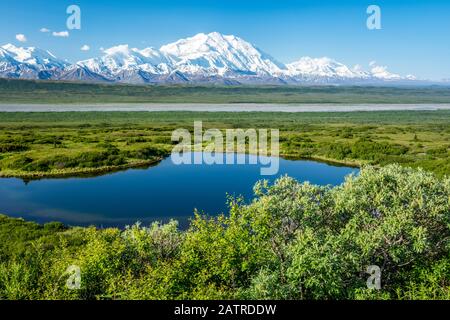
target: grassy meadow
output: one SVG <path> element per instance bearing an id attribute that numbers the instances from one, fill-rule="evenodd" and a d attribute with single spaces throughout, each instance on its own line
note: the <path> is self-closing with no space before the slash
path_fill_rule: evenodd
<path id="1" fill-rule="evenodd" d="M 378 103 L 397 104 L 442 103 L 450 103 L 450 87 L 433 86 L 423 87 L 334 86 L 221 86 L 167 85 L 150 85 L 100 84 L 79 83 L 73 82 L 31 81 L 7 79 L 0 79 L 0 103 L 55 104 L 112 103 L 263 103 L 280 103 L 285 104 L 318 103 L 349 104 L 374 104 Z"/>
<path id="2" fill-rule="evenodd" d="M 280 128 L 280 152 L 284 157 L 314 159 L 353 165 L 383 165 L 395 163 L 411 167 L 421 167 L 442 176 L 450 173 L 449 149 L 450 143 L 450 111 L 435 111 L 395 112 L 316 113 L 205 113 L 183 112 L 106 112 L 40 113 L 0 113 L 0 176 L 31 178 L 99 173 L 151 164 L 170 154 L 172 147 L 171 135 L 174 129 L 181 128 L 192 130 L 194 121 L 202 119 L 204 129 L 217 128 L 224 130 L 231 128 Z"/>

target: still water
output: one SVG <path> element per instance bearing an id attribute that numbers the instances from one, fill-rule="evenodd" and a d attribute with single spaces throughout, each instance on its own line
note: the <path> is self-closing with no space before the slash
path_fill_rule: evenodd
<path id="1" fill-rule="evenodd" d="M 277 176 L 264 177 L 260 175 L 260 165 L 247 164 L 243 165 L 174 165 L 169 157 L 157 165 L 146 169 L 133 169 L 96 177 L 87 177 L 37 180 L 25 183 L 22 179 L 8 178 L 0 179 L 0 213 L 39 222 L 60 221 L 69 225 L 77 226 L 95 225 L 100 227 L 115 226 L 122 227 L 139 221 L 145 224 L 155 221 L 179 220 L 182 227 L 186 226 L 195 209 L 211 215 L 227 212 L 226 201 L 227 194 L 244 196 L 247 202 L 251 200 L 253 186 L 258 180 L 267 179 L 273 182 L 277 177 L 288 175 L 300 181 L 308 181 L 315 184 L 326 185 L 337 185 L 343 182 L 345 177 L 352 173 L 357 174 L 358 169 L 331 165 L 312 161 L 279 159 L 279 172 Z"/>

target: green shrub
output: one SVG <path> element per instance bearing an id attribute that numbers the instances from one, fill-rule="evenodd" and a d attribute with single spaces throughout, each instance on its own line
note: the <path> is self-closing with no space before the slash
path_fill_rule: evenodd
<path id="1" fill-rule="evenodd" d="M 0 153 L 15 152 L 25 151 L 29 150 L 29 146 L 24 144 L 8 143 L 2 143 L 4 144 L 0 144 Z"/>

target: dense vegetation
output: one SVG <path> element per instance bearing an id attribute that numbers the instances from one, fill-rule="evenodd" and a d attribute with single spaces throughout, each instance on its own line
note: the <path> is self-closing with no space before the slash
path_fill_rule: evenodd
<path id="1" fill-rule="evenodd" d="M 450 299 L 450 111 L 414 112 L 298 113 L 216 113 L 166 112 L 154 113 L 137 112 L 25 113 L 0 113 L 0 176 L 21 176 L 26 178 L 100 172 L 150 164 L 167 155 L 173 146 L 170 138 L 173 130 L 179 128 L 191 129 L 195 120 L 202 119 L 204 128 L 280 128 L 281 154 L 287 157 L 320 159 L 360 165 L 376 165 L 362 169 L 360 176 L 348 178 L 344 185 L 333 188 L 302 184 L 285 176 L 270 187 L 262 181 L 255 186 L 256 198 L 249 204 L 247 199 L 229 199 L 229 213 L 213 218 L 197 215 L 186 231 L 177 230 L 177 222 L 147 226 L 137 224 L 124 230 L 68 227 L 56 222 L 42 225 L 0 215 L 0 299 L 269 299 Z M 370 265 L 378 265 L 382 271 L 382 291 L 367 290 L 365 269 Z M 70 290 L 64 286 L 69 275 L 64 273 L 70 265 L 80 266 L 82 279 L 80 290 Z"/>
<path id="2" fill-rule="evenodd" d="M 213 128 L 225 129 L 230 128 L 280 128 L 281 154 L 286 157 L 319 159 L 357 165 L 364 164 L 381 165 L 396 163 L 411 167 L 421 167 L 442 176 L 450 174 L 450 111 L 390 112 L 314 113 L 204 113 L 182 112 L 111 112 L 37 113 L 0 113 L 0 176 L 19 176 L 27 178 L 103 172 L 154 163 L 169 153 L 172 148 L 171 135 L 174 130 L 180 128 L 192 129 L 194 121 L 202 119 L 204 129 Z"/>
<path id="3" fill-rule="evenodd" d="M 382 168 L 366 167 L 358 177 L 349 177 L 343 185 L 333 188 L 302 184 L 288 177 L 281 178 L 272 187 L 262 181 L 255 186 L 255 199 L 247 205 L 243 199 L 229 199 L 229 214 L 213 218 L 197 215 L 186 232 L 179 232 L 176 221 L 163 225 L 142 226 L 138 224 L 125 229 L 67 228 L 57 223 L 41 225 L 0 216 L 0 299 L 241 299 L 450 299 L 450 178 L 441 179 L 426 171 L 390 165 Z M 378 265 L 381 269 L 382 289 L 378 291 L 365 286 L 369 275 L 364 272 L 369 265 Z M 81 289 L 69 290 L 65 285 L 68 275 L 64 273 L 71 264 L 81 269 Z"/>
<path id="4" fill-rule="evenodd" d="M 113 85 L 80 83 L 0 79 L 0 102 L 5 103 L 95 103 L 151 103 L 332 103 L 336 104 L 351 103 L 388 103 L 392 104 L 405 103 L 450 103 L 450 87 L 431 86 L 427 87 L 410 87 L 330 86 L 199 86 L 177 85 L 163 86 Z"/>

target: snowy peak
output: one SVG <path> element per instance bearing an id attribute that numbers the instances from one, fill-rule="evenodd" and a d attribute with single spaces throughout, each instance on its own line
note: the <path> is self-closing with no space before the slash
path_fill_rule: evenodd
<path id="1" fill-rule="evenodd" d="M 330 79 L 346 79 L 393 81 L 399 81 L 401 80 L 412 81 L 416 80 L 416 77 L 412 75 L 403 76 L 390 72 L 386 66 L 378 66 L 375 61 L 369 62 L 369 71 L 364 71 L 361 66 L 357 65 L 352 68 L 350 68 L 344 64 L 336 61 L 327 57 L 317 58 L 303 57 L 299 60 L 287 65 L 287 75 L 297 77 L 295 76 L 310 77 L 318 77 Z"/>
<path id="2" fill-rule="evenodd" d="M 67 65 L 64 61 L 57 59 L 53 54 L 48 51 L 41 50 L 34 47 L 29 47 L 25 48 L 21 47 L 17 47 L 11 44 L 8 44 L 1 47 L 2 51 L 0 54 L 0 56 L 6 57 L 8 56 L 11 63 L 22 64 L 39 69 L 61 68 Z"/>
<path id="3" fill-rule="evenodd" d="M 136 49 L 130 49 L 128 45 L 119 45 L 108 49 L 104 51 L 105 55 L 101 57 L 78 62 L 77 64 L 81 66 L 89 68 L 90 70 L 98 73 L 102 72 L 106 72 L 115 73 L 121 70 L 129 68 L 134 68 L 143 63 L 142 58 Z"/>
<path id="4" fill-rule="evenodd" d="M 140 50 L 136 48 L 131 48 L 127 45 L 120 45 L 104 50 L 105 55 L 101 57 L 78 62 L 77 65 L 84 67 L 95 73 L 103 74 L 111 78 L 113 78 L 119 74 L 125 72 L 142 70 L 148 72 L 159 74 L 168 72 L 169 70 L 168 66 L 169 60 L 157 50 L 150 48 Z"/>
<path id="5" fill-rule="evenodd" d="M 325 57 L 317 58 L 304 57 L 297 61 L 287 65 L 288 71 L 287 75 L 296 76 L 300 75 L 309 76 L 323 77 L 338 78 L 364 78 L 368 76 L 364 72 L 357 69 L 352 70 L 345 65 L 332 59 Z"/>
<path id="6" fill-rule="evenodd" d="M 22 48 L 24 47 L 17 47 L 11 44 L 7 44 L 0 48 L 0 77 L 7 78 L 32 79 L 48 79 L 52 78 L 63 69 L 69 65 L 61 60 L 55 57 L 51 52 L 32 47 Z"/>
<path id="7" fill-rule="evenodd" d="M 250 43 L 236 36 L 213 32 L 208 34 L 202 33 L 164 45 L 159 49 L 151 47 L 141 49 L 133 48 L 126 44 L 118 45 L 103 51 L 103 55 L 69 65 L 49 52 L 32 47 L 26 48 L 17 47 L 11 44 L 0 47 L 0 77 L 12 78 L 43 79 L 135 83 L 202 83 L 235 84 L 332 84 L 393 83 L 417 81 L 413 75 L 403 76 L 390 72 L 386 66 L 381 66 L 372 61 L 366 70 L 360 66 L 351 67 L 327 57 L 318 58 L 304 57 L 292 63 L 285 65 Z"/>
<path id="8" fill-rule="evenodd" d="M 414 80 L 416 79 L 415 76 L 409 75 L 403 77 L 397 74 L 389 72 L 387 67 L 385 66 L 381 66 L 377 65 L 375 61 L 373 61 L 368 64 L 371 68 L 370 72 L 373 77 L 378 79 L 391 81 L 394 80 L 399 80 L 403 79 Z"/>
<path id="9" fill-rule="evenodd" d="M 214 74 L 224 75 L 232 73 L 240 74 L 271 75 L 275 73 L 280 73 L 285 66 L 255 47 L 251 44 L 233 35 L 223 35 L 217 32 L 213 32 L 208 34 L 201 33 L 189 38 L 179 40 L 175 42 L 161 47 L 160 51 L 166 54 L 172 58 L 178 70 L 190 74 L 200 72 L 211 75 Z"/>

